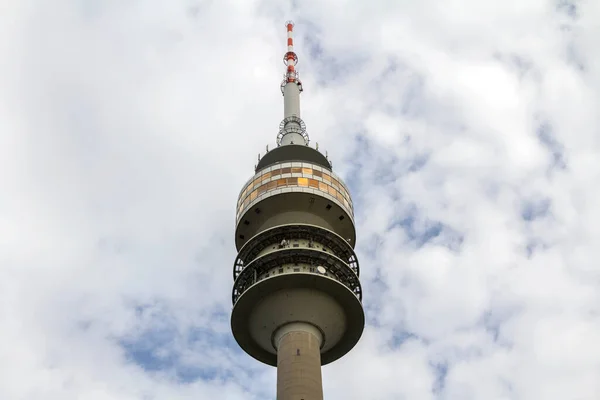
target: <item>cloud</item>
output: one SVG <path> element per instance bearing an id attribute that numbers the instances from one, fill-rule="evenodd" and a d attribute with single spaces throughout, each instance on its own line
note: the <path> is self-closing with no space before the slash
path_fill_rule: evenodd
<path id="1" fill-rule="evenodd" d="M 233 236 L 236 197 L 265 145 L 273 145 L 283 106 L 278 86 L 283 72 L 284 20 L 294 18 L 303 84 L 302 112 L 312 141 L 327 151 L 335 169 L 349 185 L 354 198 L 367 327 L 357 347 L 344 358 L 323 368 L 325 396 L 354 399 L 596 399 L 600 341 L 598 253 L 599 150 L 600 59 L 597 53 L 599 6 L 592 2 L 538 1 L 471 2 L 323 1 L 194 1 L 100 2 L 65 0 L 51 3 L 33 0 L 5 2 L 0 24 L 0 179 L 4 192 L 0 202 L 0 399 L 224 399 L 275 398 L 275 372 L 241 352 L 230 333 L 231 270 L 235 255 Z"/>

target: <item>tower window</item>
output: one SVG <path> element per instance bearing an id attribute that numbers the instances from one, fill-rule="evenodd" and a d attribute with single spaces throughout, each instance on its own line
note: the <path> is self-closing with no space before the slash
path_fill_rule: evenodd
<path id="1" fill-rule="evenodd" d="M 243 239 L 242 240 L 246 237 L 243 235 L 239 235 L 239 239 Z"/>
<path id="2" fill-rule="evenodd" d="M 331 204 L 328 204 L 326 207 L 327 210 L 330 210 L 332 208 Z"/>
<path id="3" fill-rule="evenodd" d="M 345 218 L 344 217 L 342 214 L 339 218 L 340 222 L 341 221 Z"/>

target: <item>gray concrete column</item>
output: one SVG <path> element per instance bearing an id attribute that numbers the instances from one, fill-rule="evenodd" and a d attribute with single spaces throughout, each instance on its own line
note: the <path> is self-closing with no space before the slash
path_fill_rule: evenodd
<path id="1" fill-rule="evenodd" d="M 288 117 L 293 116 L 300 118 L 300 93 L 299 86 L 294 82 L 288 82 L 284 88 L 284 118 Z"/>
<path id="2" fill-rule="evenodd" d="M 308 323 L 296 322 L 283 326 L 275 333 L 274 340 L 277 346 L 277 400 L 323 400 L 320 349 L 323 337 L 320 331 L 314 326 Z"/>

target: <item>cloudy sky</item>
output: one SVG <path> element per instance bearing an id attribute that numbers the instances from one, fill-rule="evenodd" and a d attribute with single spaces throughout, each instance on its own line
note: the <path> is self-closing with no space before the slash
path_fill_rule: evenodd
<path id="1" fill-rule="evenodd" d="M 600 398 L 600 192 L 600 2 L 567 0 L 307 0 L 303 1 L 251 0 L 2 0 L 0 7 L 0 399 L 13 400 L 275 399 L 275 370 L 256 362 L 239 349 L 230 332 L 235 202 L 241 186 L 251 176 L 258 153 L 274 143 L 284 108 L 279 85 L 284 70 L 285 20 L 294 18 L 299 70 L 303 79 L 302 112 L 312 141 L 328 152 L 336 172 L 346 180 L 354 198 L 367 325 L 360 343 L 344 358 L 323 368 L 326 399 L 495 400 L 591 400 Z"/>

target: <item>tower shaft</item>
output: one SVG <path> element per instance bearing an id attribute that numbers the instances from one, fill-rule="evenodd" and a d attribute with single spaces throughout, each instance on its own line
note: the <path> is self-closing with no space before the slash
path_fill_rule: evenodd
<path id="1" fill-rule="evenodd" d="M 323 400 L 320 347 L 322 341 L 320 333 L 314 326 L 304 323 L 294 323 L 279 329 L 285 331 L 279 335 L 277 355 L 277 400 Z"/>
<path id="2" fill-rule="evenodd" d="M 300 118 L 300 90 L 298 85 L 294 84 L 289 84 L 284 86 L 284 118 L 287 118 L 293 116 Z"/>

